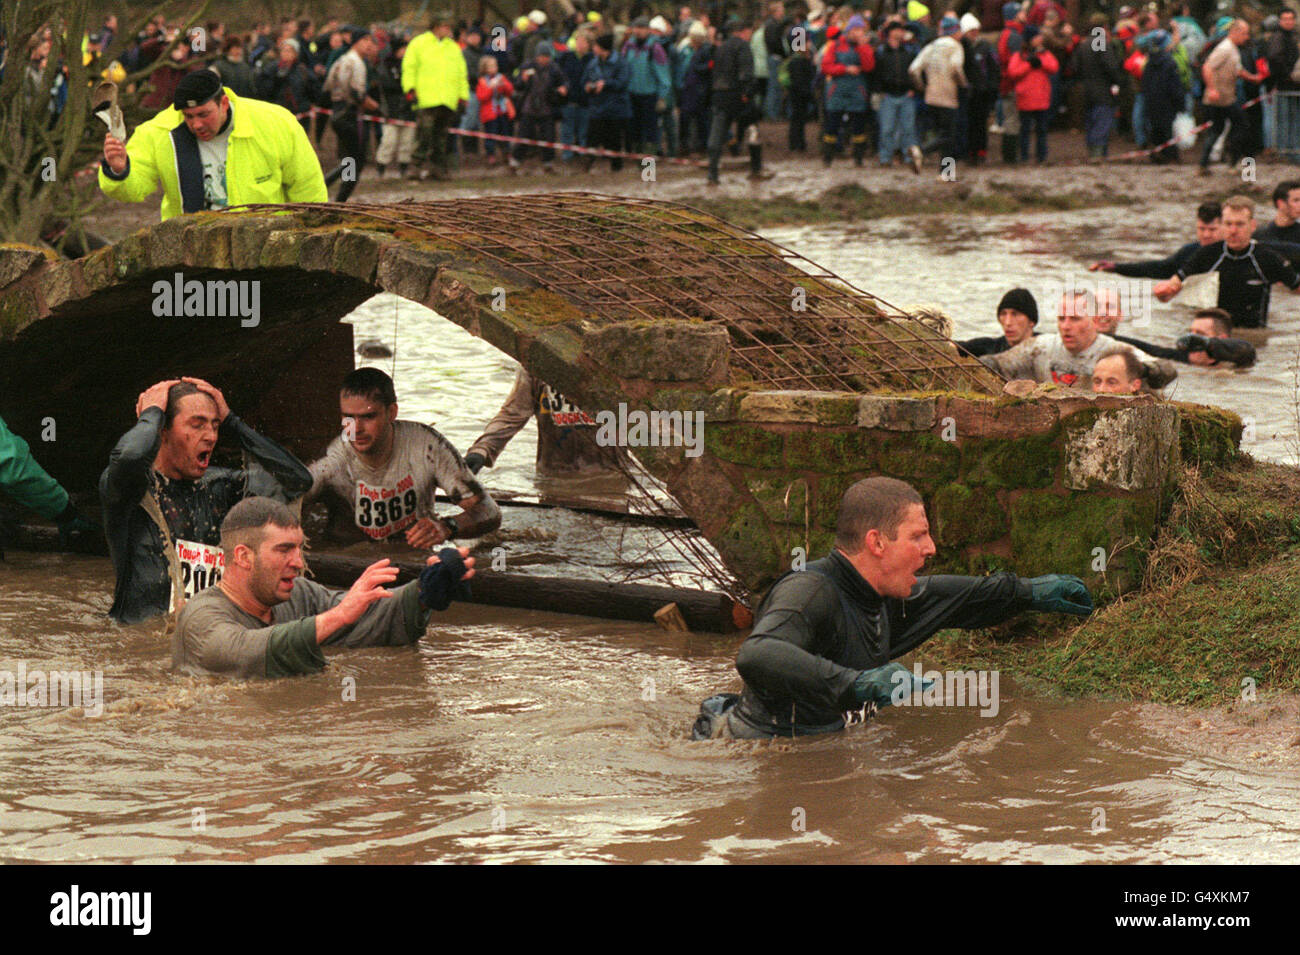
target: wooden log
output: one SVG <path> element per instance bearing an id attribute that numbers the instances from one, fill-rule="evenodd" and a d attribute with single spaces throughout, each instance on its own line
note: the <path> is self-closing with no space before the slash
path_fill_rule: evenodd
<path id="1" fill-rule="evenodd" d="M 683 588 L 598 581 L 579 578 L 500 573 L 481 567 L 471 582 L 471 596 L 468 602 L 611 619 L 657 622 L 657 611 L 669 604 L 676 604 L 686 630 L 726 634 L 752 626 L 752 615 L 748 608 L 724 594 Z M 313 575 L 323 585 L 348 588 L 372 560 L 355 556 L 311 550 L 307 559 Z M 20 524 L 12 528 L 7 544 L 13 550 L 54 551 L 58 549 L 57 531 L 52 525 Z M 86 537 L 76 549 L 80 553 L 107 556 L 107 547 L 102 535 Z M 415 579 L 424 565 L 417 559 L 398 559 L 399 582 Z"/>
<path id="2" fill-rule="evenodd" d="M 736 601 L 724 594 L 689 589 L 637 584 L 616 583 L 576 578 L 503 573 L 480 568 L 470 583 L 472 603 L 583 615 L 597 618 L 653 622 L 657 610 L 670 603 L 677 604 L 686 629 L 703 632 L 726 633 L 736 630 L 738 621 L 745 617 L 736 613 Z M 307 559 L 317 581 L 328 586 L 348 588 L 371 561 L 360 557 L 312 552 Z M 400 559 L 396 563 L 400 571 L 398 583 L 415 578 L 424 566 L 419 560 Z"/>
<path id="3" fill-rule="evenodd" d="M 660 608 L 654 615 L 655 622 L 663 629 L 670 632 L 689 632 L 689 629 L 679 607 L 676 603 L 670 603 Z"/>

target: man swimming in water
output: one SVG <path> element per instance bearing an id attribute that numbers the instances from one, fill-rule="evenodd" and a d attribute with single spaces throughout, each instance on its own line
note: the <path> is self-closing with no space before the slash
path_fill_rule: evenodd
<path id="1" fill-rule="evenodd" d="M 1112 272 L 1121 276 L 1141 278 L 1169 279 L 1202 248 L 1223 239 L 1222 216 L 1222 205 L 1217 202 L 1205 202 L 1198 207 L 1196 222 L 1196 241 L 1185 244 L 1170 256 L 1162 259 L 1123 263 L 1106 260 L 1097 262 L 1089 267 L 1090 271 Z"/>
<path id="2" fill-rule="evenodd" d="M 331 443 L 324 456 L 310 466 L 313 484 L 303 504 L 323 498 L 331 512 L 333 530 L 378 541 L 405 540 L 410 546 L 427 550 L 452 539 L 483 536 L 500 526 L 500 511 L 451 443 L 433 428 L 417 422 L 397 419 L 398 407 L 392 378 L 376 368 L 361 368 L 346 375 L 339 392 L 345 432 Z M 435 495 L 440 486 L 465 510 L 457 516 L 437 516 Z"/>
<path id="3" fill-rule="evenodd" d="M 778 580 L 758 606 L 752 633 L 740 648 L 735 665 L 745 683 L 742 694 L 716 696 L 705 701 L 693 730 L 693 738 L 761 738 L 841 731 L 857 712 L 891 703 L 897 672 L 906 675 L 900 664 L 887 665 L 944 628 L 986 628 L 1027 610 L 1090 615 L 1094 605 L 1085 584 L 1075 576 L 1053 575 L 1027 579 L 1008 572 L 983 576 L 916 576 L 935 549 L 921 496 L 909 485 L 893 478 L 875 477 L 857 482 L 844 493 L 837 518 L 835 546 L 830 555 Z"/>
<path id="4" fill-rule="evenodd" d="M 399 570 L 386 559 L 371 563 L 347 592 L 331 590 L 299 576 L 304 569 L 302 528 L 296 516 L 285 506 L 270 499 L 253 497 L 234 505 L 221 525 L 221 544 L 226 560 L 224 577 L 185 604 L 172 639 L 173 665 L 182 672 L 246 678 L 316 673 L 326 666 L 321 646 L 358 647 L 410 645 L 422 637 L 432 610 L 445 610 L 463 582 L 474 576 L 474 560 L 465 548 L 447 548 L 429 559 L 419 579 L 390 591 L 384 586 L 395 581 Z"/>
<path id="5" fill-rule="evenodd" d="M 975 357 L 1001 353 L 1037 335 L 1038 309 L 1032 293 L 1023 288 L 1016 288 L 1007 292 L 999 302 L 996 317 L 1003 330 L 1003 335 L 975 338 L 956 343 L 962 353 Z"/>
<path id="6" fill-rule="evenodd" d="M 1229 365 L 1244 367 L 1252 365 L 1256 359 L 1255 347 L 1245 340 L 1231 337 L 1232 324 L 1230 314 L 1219 308 L 1200 309 L 1196 311 L 1188 332 L 1177 340 L 1174 347 L 1161 346 L 1117 333 L 1123 317 L 1121 298 L 1117 290 L 1102 286 L 1094 292 L 1095 306 L 1093 324 L 1101 334 L 1108 335 L 1117 342 L 1129 345 L 1152 357 L 1207 367 Z"/>
<path id="7" fill-rule="evenodd" d="M 221 391 L 202 379 L 186 378 L 157 382 L 137 398 L 137 422 L 116 444 L 99 484 L 106 534 L 117 578 L 110 616 L 126 625 L 168 612 L 221 576 L 220 525 L 230 508 L 249 494 L 277 496 L 287 502 L 304 494 L 311 486 L 311 474 L 289 451 L 254 431 L 231 412 Z M 220 437 L 235 441 L 260 466 L 237 470 L 211 466 L 212 452 Z"/>
<path id="8" fill-rule="evenodd" d="M 1005 352 L 981 357 L 981 362 L 1009 379 L 1031 379 L 1038 382 L 1051 382 L 1069 387 L 1089 388 L 1094 363 L 1101 354 L 1116 345 L 1114 339 L 1099 333 L 1093 321 L 1097 309 L 1091 291 L 1075 289 L 1062 296 L 1058 314 L 1058 334 L 1038 335 Z M 1152 388 L 1162 387 L 1177 376 L 1177 372 L 1168 361 L 1140 356 L 1147 371 L 1147 379 Z"/>
<path id="9" fill-rule="evenodd" d="M 1300 292 L 1300 273 L 1276 252 L 1261 246 L 1252 236 L 1256 225 L 1253 202 L 1245 196 L 1233 196 L 1223 203 L 1224 239 L 1201 248 L 1167 280 L 1157 284 L 1151 292 L 1162 302 L 1171 301 L 1181 290 L 1185 279 L 1192 274 L 1218 272 L 1220 284 L 1217 305 L 1231 315 L 1234 325 L 1239 328 L 1266 328 L 1271 289 L 1273 283 L 1281 283 L 1293 292 Z"/>

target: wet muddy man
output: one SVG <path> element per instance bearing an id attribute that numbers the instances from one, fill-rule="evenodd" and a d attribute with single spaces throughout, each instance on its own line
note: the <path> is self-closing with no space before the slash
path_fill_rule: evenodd
<path id="1" fill-rule="evenodd" d="M 756 610 L 754 629 L 737 654 L 736 667 L 745 684 L 742 694 L 721 694 L 704 701 L 692 734 L 695 739 L 724 738 L 754 739 L 833 732 L 891 702 L 901 664 L 888 662 L 912 650 L 942 628 L 970 629 L 991 626 L 1026 610 L 1090 615 L 1094 602 L 1079 577 L 1055 574 L 1029 579 L 1007 572 L 981 577 L 948 575 L 916 576 L 935 549 L 921 496 L 909 484 L 892 478 L 876 477 L 857 482 L 844 493 L 837 519 L 835 545 L 830 555 L 778 580 Z"/>

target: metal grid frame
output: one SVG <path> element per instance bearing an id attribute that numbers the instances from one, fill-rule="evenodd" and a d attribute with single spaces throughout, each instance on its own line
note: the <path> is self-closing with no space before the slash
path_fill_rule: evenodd
<path id="1" fill-rule="evenodd" d="M 238 211 L 299 210 L 330 220 L 369 218 L 402 232 L 426 237 L 519 272 L 604 321 L 681 319 L 718 322 L 730 330 L 733 375 L 753 387 L 862 393 L 941 389 L 995 395 L 1001 381 L 977 362 L 942 347 L 942 338 L 917 324 L 902 311 L 784 247 L 689 206 L 673 202 L 576 192 L 411 202 L 242 206 Z M 796 306 L 797 289 L 803 289 L 803 308 Z"/>

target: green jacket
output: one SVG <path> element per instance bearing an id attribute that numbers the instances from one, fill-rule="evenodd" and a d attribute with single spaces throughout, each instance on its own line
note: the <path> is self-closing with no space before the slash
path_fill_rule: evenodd
<path id="1" fill-rule="evenodd" d="M 410 41 L 402 62 L 401 85 L 404 93 L 415 91 L 417 95 L 416 109 L 426 109 L 442 106 L 455 110 L 460 102 L 469 100 L 468 74 L 463 51 L 451 37 L 440 39 L 429 30 Z"/>
<path id="2" fill-rule="evenodd" d="M 328 201 L 328 194 L 319 162 L 304 129 L 291 113 L 276 104 L 239 97 L 226 87 L 233 114 L 226 164 L 226 187 L 229 204 Z M 182 112 L 170 106 L 139 126 L 127 141 L 128 167 L 121 177 L 113 175 L 102 162 L 97 176 L 104 195 L 121 201 L 140 202 L 154 194 L 161 182 L 164 193 L 161 210 L 162 220 L 202 209 L 203 185 L 195 138 L 184 125 Z"/>
<path id="3" fill-rule="evenodd" d="M 69 499 L 66 490 L 35 461 L 25 440 L 9 430 L 4 421 L 0 418 L 0 489 L 17 502 L 50 519 L 56 518 L 68 507 Z"/>

